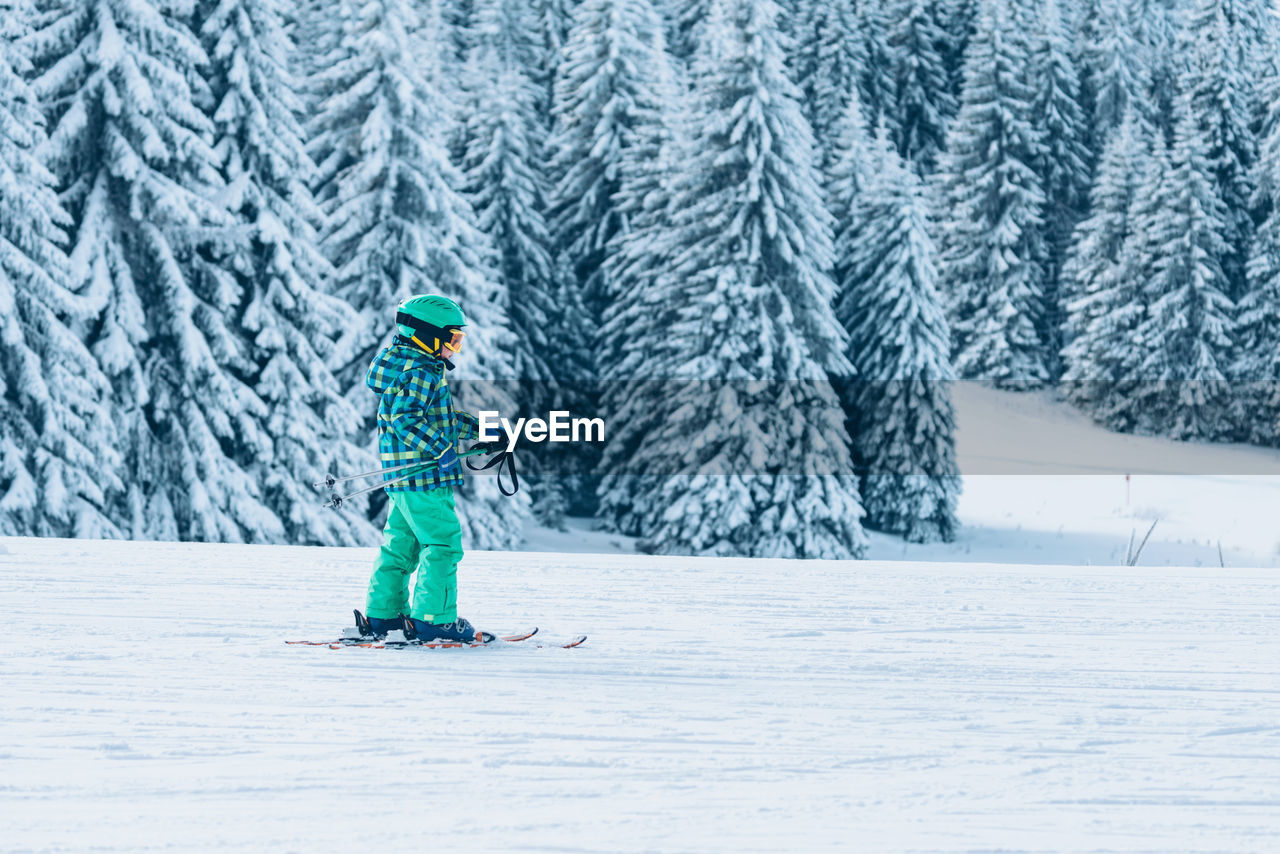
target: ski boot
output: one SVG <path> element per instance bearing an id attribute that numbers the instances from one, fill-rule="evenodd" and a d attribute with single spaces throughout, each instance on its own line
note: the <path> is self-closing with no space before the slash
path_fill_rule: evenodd
<path id="1" fill-rule="evenodd" d="M 381 618 L 367 617 L 358 610 L 354 610 L 355 625 L 359 638 L 378 639 L 385 638 L 390 631 L 403 631 L 406 623 L 406 618 L 402 615 L 395 618 L 385 619 Z"/>
<path id="2" fill-rule="evenodd" d="M 478 632 L 467 619 L 459 618 L 452 623 L 442 624 L 436 624 L 410 618 L 405 620 L 406 628 L 412 630 L 411 640 L 416 640 L 423 643 L 440 642 L 455 642 L 466 643 L 487 642 L 484 633 Z"/>

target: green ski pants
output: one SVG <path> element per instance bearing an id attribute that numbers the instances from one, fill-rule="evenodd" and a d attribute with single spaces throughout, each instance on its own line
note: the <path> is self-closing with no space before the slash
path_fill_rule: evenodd
<path id="1" fill-rule="evenodd" d="M 456 620 L 456 582 L 457 564 L 462 559 L 461 527 L 456 514 L 453 488 L 443 487 L 425 491 L 397 491 L 389 493 L 389 511 L 384 533 L 384 542 L 376 560 L 367 595 L 366 615 L 391 620 L 401 614 L 430 623 L 448 623 Z M 417 575 L 410 611 L 409 578 L 416 568 Z"/>

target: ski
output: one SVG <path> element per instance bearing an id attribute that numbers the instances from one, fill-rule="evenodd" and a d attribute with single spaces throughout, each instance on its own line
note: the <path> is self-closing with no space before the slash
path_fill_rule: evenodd
<path id="1" fill-rule="evenodd" d="M 478 632 L 475 640 L 444 640 L 440 639 L 424 640 L 406 636 L 405 631 L 393 630 L 384 635 L 374 634 L 369 621 L 358 609 L 353 611 L 355 626 L 344 629 L 342 637 L 331 641 L 310 641 L 306 640 L 284 641 L 289 645 L 320 646 L 336 649 L 350 647 L 383 649 L 387 648 L 420 647 L 432 649 L 475 648 L 497 643 L 518 643 L 529 639 L 539 632 L 537 626 L 526 632 L 501 636 L 486 632 Z M 536 644 L 537 648 L 555 647 L 564 648 L 574 648 L 586 641 L 586 635 L 580 635 L 566 643 Z M 405 629 L 409 628 L 406 620 Z"/>
<path id="2" fill-rule="evenodd" d="M 475 648 L 506 643 L 516 643 L 526 640 L 537 633 L 537 628 L 530 632 L 513 635 L 499 636 L 484 633 L 485 639 L 472 642 L 402 640 L 382 638 L 368 638 L 364 639 L 346 638 L 335 641 L 286 641 L 287 644 L 326 647 L 330 649 L 354 648 L 377 649 L 394 649 L 414 647 L 432 649 L 452 649 Z M 571 649 L 581 646 L 587 639 L 587 635 L 579 635 L 566 642 L 540 642 L 529 645 L 538 649 L 554 648 Z"/>
<path id="3" fill-rule="evenodd" d="M 321 646 L 336 649 L 346 647 L 379 648 L 421 647 L 430 648 L 473 648 L 485 646 L 495 643 L 517 643 L 533 637 L 539 631 L 536 627 L 531 630 L 514 634 L 499 636 L 486 632 L 480 632 L 480 638 L 474 641 L 457 641 L 404 639 L 402 632 L 394 632 L 385 637 L 354 634 L 330 641 L 291 640 L 284 642 L 289 645 Z"/>
<path id="4" fill-rule="evenodd" d="M 539 632 L 536 628 L 528 632 L 498 637 L 488 633 L 482 633 L 485 639 L 472 642 L 401 640 L 392 638 L 344 638 L 334 641 L 286 641 L 287 644 L 326 647 L 330 649 L 355 648 L 376 649 L 394 649 L 414 647 L 433 649 L 475 648 L 506 643 L 519 643 L 532 637 Z M 581 646 L 587 639 L 587 635 L 579 635 L 566 642 L 540 642 L 529 645 L 537 649 L 554 648 L 571 649 Z"/>
<path id="5" fill-rule="evenodd" d="M 500 637 L 489 636 L 488 640 L 472 642 L 444 641 L 402 641 L 372 640 L 365 642 L 288 642 L 319 646 L 326 646 L 331 649 L 352 648 L 381 649 L 394 649 L 414 647 L 432 649 L 475 648 L 505 643 L 515 643 L 532 636 L 531 634 Z M 586 642 L 587 636 L 580 635 L 565 643 L 549 642 L 545 643 L 541 642 L 528 645 L 537 649 L 559 648 L 564 649 L 576 648 Z"/>

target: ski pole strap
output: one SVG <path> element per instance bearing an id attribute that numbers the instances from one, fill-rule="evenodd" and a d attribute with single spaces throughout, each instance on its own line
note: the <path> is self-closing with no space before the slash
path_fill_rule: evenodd
<path id="1" fill-rule="evenodd" d="M 497 467 L 496 476 L 499 490 L 505 496 L 511 496 L 515 495 L 519 487 L 518 477 L 514 454 L 510 451 L 499 450 L 495 456 L 483 465 L 475 465 L 469 459 L 466 466 L 474 471 L 482 471 Z M 502 477 L 504 468 L 509 475 L 511 486 L 510 491 L 504 486 Z"/>

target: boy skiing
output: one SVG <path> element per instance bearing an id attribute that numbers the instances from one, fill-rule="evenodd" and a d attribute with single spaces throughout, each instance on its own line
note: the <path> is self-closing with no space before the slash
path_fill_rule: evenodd
<path id="1" fill-rule="evenodd" d="M 425 465 L 401 480 L 404 470 L 386 474 L 389 508 L 383 543 L 374 566 L 367 594 L 366 613 L 371 631 L 379 636 L 400 628 L 422 640 L 475 641 L 478 633 L 468 621 L 457 616 L 456 582 L 457 564 L 462 559 L 461 528 L 456 514 L 453 490 L 464 479 L 456 449 L 458 442 L 479 437 L 476 417 L 454 409 L 445 376 L 453 356 L 460 352 L 466 319 L 456 302 L 439 295 L 418 295 L 402 301 L 396 311 L 397 336 L 373 360 L 365 382 L 380 398 L 377 415 L 380 455 L 384 470 L 420 461 Z M 409 579 L 416 567 L 417 577 L 410 603 Z"/>

